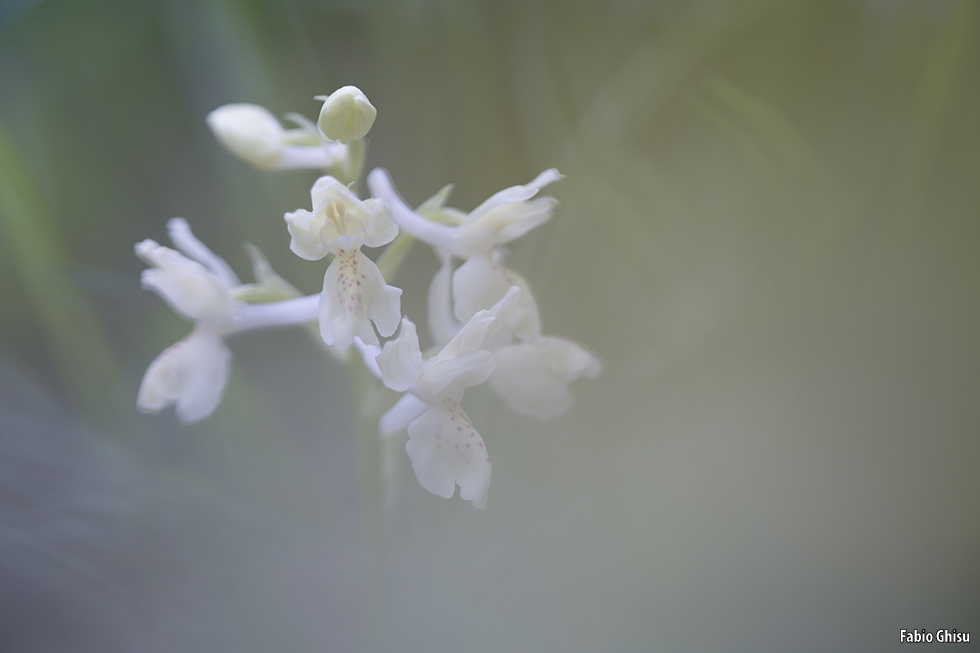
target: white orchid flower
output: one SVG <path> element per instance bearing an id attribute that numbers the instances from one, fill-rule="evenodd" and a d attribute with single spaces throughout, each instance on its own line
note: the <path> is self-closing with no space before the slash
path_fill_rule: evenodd
<path id="1" fill-rule="evenodd" d="M 157 412 L 174 403 L 178 417 L 185 423 L 196 422 L 210 415 L 217 407 L 230 374 L 231 355 L 222 338 L 234 328 L 233 289 L 241 284 L 230 267 L 193 236 L 185 220 L 176 217 L 167 224 L 171 238 L 182 253 L 160 245 L 152 240 L 144 240 L 135 246 L 136 254 L 152 267 L 142 272 L 142 287 L 155 291 L 178 314 L 195 323 L 194 330 L 186 337 L 161 353 L 150 365 L 142 380 L 137 399 L 137 406 L 141 412 Z"/>
<path id="2" fill-rule="evenodd" d="M 452 187 L 444 188 L 415 212 L 401 199 L 385 169 L 374 169 L 367 178 L 372 195 L 383 199 L 391 206 L 393 220 L 408 233 L 433 246 L 442 257 L 451 256 L 465 260 L 452 274 L 453 314 L 463 324 L 478 311 L 491 306 L 501 299 L 508 288 L 516 285 L 522 289 L 521 303 L 508 318 L 509 326 L 518 337 L 527 340 L 540 335 L 540 320 L 537 306 L 526 280 L 519 274 L 503 265 L 500 246 L 510 242 L 549 220 L 557 206 L 557 200 L 551 197 L 534 198 L 543 187 L 564 177 L 554 169 L 545 170 L 528 184 L 509 188 L 496 193 L 468 214 L 443 206 Z"/>
<path id="3" fill-rule="evenodd" d="M 539 323 L 535 322 L 536 334 L 522 341 L 514 342 L 514 335 L 520 335 L 521 331 L 512 327 L 527 319 L 524 298 L 525 293 L 530 294 L 530 289 L 525 284 L 521 287 L 521 300 L 500 315 L 500 327 L 498 333 L 485 342 L 484 347 L 493 354 L 497 364 L 489 379 L 490 385 L 516 413 L 543 418 L 557 417 L 568 409 L 573 398 L 568 386 L 579 378 L 595 378 L 601 371 L 601 362 L 581 346 L 565 338 L 540 335 Z M 430 285 L 428 300 L 430 331 L 437 344 L 448 341 L 461 327 L 451 309 L 450 283 L 451 265 L 447 257 Z"/>
<path id="4" fill-rule="evenodd" d="M 297 124 L 297 128 L 286 130 L 274 115 L 265 108 L 254 104 L 241 103 L 221 106 L 207 115 L 208 124 L 220 143 L 234 154 L 260 169 L 326 169 L 345 164 L 349 156 L 348 145 L 327 139 L 310 120 L 297 114 L 287 114 L 286 118 Z"/>
<path id="5" fill-rule="evenodd" d="M 483 345 L 500 327 L 498 317 L 518 303 L 520 289 L 514 287 L 494 308 L 476 313 L 438 353 L 426 360 L 422 357 L 415 325 L 407 318 L 403 318 L 399 337 L 387 342 L 382 350 L 357 339 L 356 343 L 368 368 L 391 389 L 406 393 L 381 419 L 379 429 L 382 435 L 390 435 L 407 429 L 409 437 L 406 448 L 419 482 L 426 490 L 445 498 L 451 498 L 458 483 L 461 498 L 472 502 L 476 508 L 485 508 L 491 473 L 490 460 L 483 440 L 460 405 L 465 388 L 483 383 L 492 374 L 494 358 Z"/>
<path id="6" fill-rule="evenodd" d="M 155 291 L 176 313 L 195 324 L 192 332 L 157 356 L 147 369 L 138 392 L 137 407 L 143 413 L 154 413 L 175 404 L 177 416 L 184 423 L 197 422 L 212 414 L 220 402 L 229 377 L 232 354 L 223 341 L 226 336 L 246 330 L 269 327 L 298 325 L 316 320 L 316 297 L 298 297 L 298 291 L 276 275 L 258 248 L 249 247 L 257 283 L 243 285 L 227 263 L 197 239 L 184 219 L 174 218 L 168 222 L 168 233 L 179 252 L 147 239 L 135 245 L 136 254 L 151 266 L 141 275 L 142 287 Z M 265 301 L 270 303 L 246 305 L 241 298 Z"/>
<path id="7" fill-rule="evenodd" d="M 319 302 L 319 319 L 322 338 L 327 345 L 349 346 L 357 335 L 366 343 L 376 345 L 379 341 L 371 325 L 372 320 L 382 336 L 388 337 L 396 330 L 401 317 L 400 302 L 401 290 L 387 284 L 376 264 L 361 252 L 361 246 L 376 247 L 389 243 L 398 233 L 398 227 L 392 222 L 385 202 L 377 199 L 360 200 L 345 186 L 334 177 L 324 176 L 317 180 L 311 191 L 313 211 L 301 209 L 284 215 L 291 238 L 290 249 L 306 260 L 317 260 L 331 253 L 335 256 L 327 269 Z"/>

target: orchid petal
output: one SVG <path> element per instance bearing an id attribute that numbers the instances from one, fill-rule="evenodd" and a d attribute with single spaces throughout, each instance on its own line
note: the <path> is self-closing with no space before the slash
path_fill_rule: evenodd
<path id="1" fill-rule="evenodd" d="M 276 169 L 280 161 L 285 131 L 277 119 L 265 108 L 252 104 L 241 103 L 225 105 L 209 113 L 207 117 L 207 122 L 220 143 L 234 154 L 259 168 Z"/>
<path id="2" fill-rule="evenodd" d="M 494 208 L 474 220 L 472 213 L 460 227 L 456 237 L 462 248 L 475 253 L 488 252 L 495 246 L 510 242 L 520 237 L 549 220 L 558 204 L 557 200 L 551 197 L 546 197 L 528 201 L 508 203 Z"/>
<path id="3" fill-rule="evenodd" d="M 424 367 L 416 329 L 414 323 L 407 318 L 403 318 L 400 334 L 397 338 L 386 342 L 381 352 L 376 359 L 384 384 L 395 391 L 402 392 L 414 386 L 421 376 Z"/>
<path id="4" fill-rule="evenodd" d="M 369 321 L 374 322 L 382 336 L 387 337 L 394 333 L 401 318 L 400 305 L 401 289 L 386 284 L 377 265 L 357 249 L 349 251 L 340 250 L 325 273 L 323 291 L 320 297 L 320 329 L 325 344 L 346 346 L 352 344 L 354 336 L 359 336 L 365 343 L 376 345 L 379 341 Z"/>
<path id="5" fill-rule="evenodd" d="M 186 256 L 201 263 L 209 270 L 226 286 L 230 288 L 240 285 L 240 281 L 226 261 L 215 254 L 194 235 L 187 221 L 183 218 L 173 218 L 167 222 L 168 233 L 175 246 Z"/>
<path id="6" fill-rule="evenodd" d="M 422 397 L 436 397 L 449 388 L 461 390 L 465 388 L 480 384 L 487 380 L 494 368 L 494 357 L 489 351 L 481 350 L 459 352 L 457 356 L 449 358 L 436 357 L 427 362 L 426 368 L 415 386 L 415 391 Z"/>
<path id="7" fill-rule="evenodd" d="M 309 260 L 317 260 L 329 252 L 359 248 L 362 244 L 371 247 L 381 246 L 393 240 L 398 235 L 398 227 L 391 221 L 390 212 L 385 202 L 378 199 L 359 200 L 350 190 L 334 177 L 324 176 L 317 180 L 311 190 L 312 212 L 301 209 L 284 215 L 292 238 L 291 249 L 298 255 Z"/>
<path id="8" fill-rule="evenodd" d="M 525 340 L 540 336 L 540 318 L 537 306 L 527 281 L 517 273 L 492 261 L 489 257 L 479 255 L 468 258 L 454 273 L 452 290 L 455 316 L 460 322 L 465 322 L 479 310 L 488 308 L 501 300 L 513 285 L 521 289 L 520 301 L 512 310 L 501 316 L 502 324 L 511 329 L 520 338 Z"/>
<path id="9" fill-rule="evenodd" d="M 303 209 L 299 209 L 293 212 L 286 213 L 284 217 L 288 231 L 291 237 L 290 248 L 295 254 L 307 260 L 318 260 L 329 254 L 329 249 L 320 237 L 320 227 L 315 213 Z"/>
<path id="10" fill-rule="evenodd" d="M 489 381 L 494 390 L 504 398 L 512 409 L 519 413 L 544 418 L 560 415 L 571 405 L 573 397 L 567 386 L 580 377 L 594 378 L 601 372 L 601 364 L 595 357 L 576 343 L 560 337 L 540 337 L 527 342 L 508 345 L 495 350 L 496 367 Z"/>
<path id="11" fill-rule="evenodd" d="M 219 335 L 203 332 L 193 332 L 192 334 L 163 351 L 150 365 L 142 380 L 137 399 L 137 407 L 142 412 L 157 412 L 171 404 L 176 404 L 176 414 L 183 423 L 197 422 L 212 414 L 219 403 L 230 374 L 231 354 Z"/>
<path id="12" fill-rule="evenodd" d="M 141 275 L 142 286 L 154 291 L 174 310 L 190 320 L 220 320 L 230 315 L 231 299 L 229 290 L 217 277 L 198 262 L 191 260 L 174 250 L 158 245 L 155 241 L 147 239 L 135 245 L 136 254 L 153 267 L 143 271 Z"/>
<path id="13" fill-rule="evenodd" d="M 523 202 L 533 197 L 545 186 L 564 178 L 556 169 L 552 168 L 541 173 L 527 185 L 520 185 L 507 188 L 496 193 L 482 203 L 471 212 L 467 224 L 474 222 L 495 208 L 508 204 Z"/>
<path id="14" fill-rule="evenodd" d="M 472 426 L 468 417 L 455 398 L 446 398 L 440 405 L 431 406 L 408 426 L 409 439 L 406 448 L 418 481 L 428 491 L 444 498 L 452 498 L 456 485 L 460 485 L 460 498 L 471 501 L 476 508 L 485 508 L 491 473 L 491 466 L 483 440 Z"/>

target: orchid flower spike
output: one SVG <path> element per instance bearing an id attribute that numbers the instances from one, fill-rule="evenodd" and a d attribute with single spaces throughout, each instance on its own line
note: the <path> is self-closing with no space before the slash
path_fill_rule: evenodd
<path id="1" fill-rule="evenodd" d="M 234 154 L 258 168 L 270 170 L 285 169 L 326 169 L 344 165 L 349 156 L 348 145 L 328 140 L 311 121 L 297 114 L 287 114 L 287 118 L 296 123 L 297 128 L 286 130 L 267 109 L 253 104 L 241 103 L 225 105 L 209 113 L 207 117 L 208 124 L 220 143 Z"/>
<path id="2" fill-rule="evenodd" d="M 375 348 L 359 343 L 362 353 L 370 353 L 376 361 L 376 370 L 387 387 L 406 394 L 382 419 L 389 429 L 407 428 L 409 437 L 406 448 L 419 482 L 426 490 L 445 498 L 451 498 L 458 483 L 461 498 L 472 502 L 476 508 L 485 508 L 491 475 L 491 465 L 483 440 L 460 405 L 465 388 L 484 383 L 494 368 L 494 358 L 482 345 L 499 327 L 498 316 L 512 308 L 519 298 L 520 290 L 516 287 L 509 290 L 504 299 L 490 310 L 480 311 L 435 355 L 423 361 L 415 325 L 407 318 L 403 318 L 399 337 L 387 342 L 378 355 Z"/>
<path id="3" fill-rule="evenodd" d="M 386 202 L 377 199 L 359 200 L 350 189 L 333 177 L 325 176 L 317 180 L 311 190 L 313 211 L 299 209 L 284 216 L 291 238 L 290 249 L 306 260 L 318 260 L 331 253 L 335 256 L 326 271 L 319 303 L 319 319 L 321 335 L 326 344 L 344 346 L 352 344 L 356 335 L 369 344 L 377 345 L 379 341 L 371 325 L 372 320 L 382 336 L 388 337 L 397 329 L 401 314 L 400 302 L 401 290 L 387 284 L 376 264 L 361 252 L 361 246 L 376 247 L 390 243 L 398 233 L 398 228 L 391 220 Z"/>

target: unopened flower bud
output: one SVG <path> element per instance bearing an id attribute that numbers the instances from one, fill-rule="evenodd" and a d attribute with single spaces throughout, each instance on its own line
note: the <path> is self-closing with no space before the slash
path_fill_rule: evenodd
<path id="1" fill-rule="evenodd" d="M 258 105 L 242 103 L 225 105 L 209 113 L 207 117 L 207 122 L 217 138 L 231 152 L 259 168 L 270 169 L 277 168 L 283 151 L 285 130 L 276 118 L 266 109 Z"/>
<path id="2" fill-rule="evenodd" d="M 377 112 L 375 108 L 361 90 L 353 86 L 344 86 L 327 97 L 320 96 L 316 99 L 324 99 L 324 104 L 319 115 L 318 124 L 322 132 L 330 139 L 346 144 L 364 137 L 369 131 L 374 123 Z"/>

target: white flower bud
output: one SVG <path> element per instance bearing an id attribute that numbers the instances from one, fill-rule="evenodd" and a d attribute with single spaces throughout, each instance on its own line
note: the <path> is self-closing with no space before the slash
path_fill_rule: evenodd
<path id="1" fill-rule="evenodd" d="M 236 155 L 259 168 L 271 169 L 278 168 L 284 145 L 285 130 L 276 118 L 266 109 L 258 105 L 242 103 L 225 105 L 209 113 L 207 117 L 208 124 L 222 145 Z"/>
<path id="2" fill-rule="evenodd" d="M 375 108 L 361 90 L 353 86 L 344 86 L 327 97 L 321 96 L 316 97 L 324 100 L 324 104 L 319 115 L 318 124 L 322 132 L 330 139 L 346 144 L 364 137 L 370 130 L 375 120 L 377 112 Z"/>

